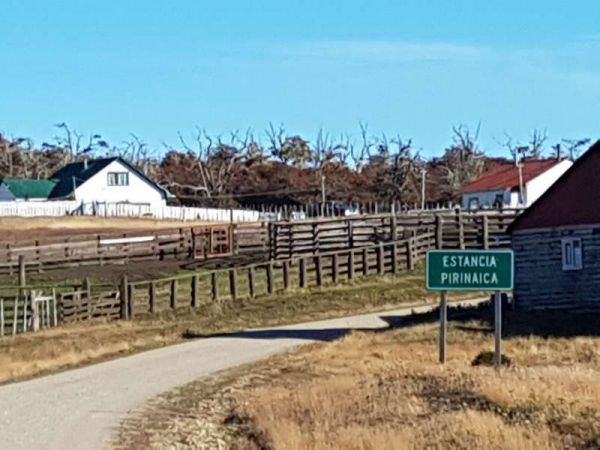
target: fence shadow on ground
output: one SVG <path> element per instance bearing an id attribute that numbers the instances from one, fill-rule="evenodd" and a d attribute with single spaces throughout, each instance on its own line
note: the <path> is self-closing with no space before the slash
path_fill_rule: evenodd
<path id="1" fill-rule="evenodd" d="M 227 333 L 202 333 L 189 330 L 185 331 L 182 336 L 186 339 L 211 338 L 219 337 L 224 338 L 239 338 L 273 340 L 278 339 L 291 339 L 313 341 L 333 341 L 353 332 L 381 333 L 394 329 L 429 323 L 436 323 L 439 319 L 439 307 L 423 313 L 415 313 L 404 316 L 382 314 L 378 317 L 387 324 L 379 328 L 365 327 L 319 328 L 277 328 L 254 330 L 249 330 Z M 481 316 L 484 310 L 489 308 L 489 304 L 481 304 L 477 306 L 461 306 L 449 307 L 448 314 L 449 320 L 454 321 L 458 320 L 463 321 L 475 319 Z"/>
<path id="2" fill-rule="evenodd" d="M 515 311 L 504 307 L 502 333 L 504 339 L 531 336 L 546 338 L 600 337 L 600 319 L 597 311 L 592 312 L 570 311 Z M 276 328 L 256 330 L 249 330 L 227 333 L 200 333 L 187 330 L 182 336 L 187 339 L 222 337 L 272 340 L 277 339 L 291 339 L 313 341 L 331 341 L 339 339 L 352 332 L 378 333 L 418 325 L 435 323 L 439 321 L 439 307 L 427 312 L 410 314 L 405 316 L 381 314 L 379 318 L 388 324 L 378 328 L 345 327 L 337 328 Z M 489 301 L 472 306 L 461 306 L 449 307 L 448 317 L 454 328 L 469 332 L 481 334 L 492 334 L 494 319 L 492 305 Z"/>

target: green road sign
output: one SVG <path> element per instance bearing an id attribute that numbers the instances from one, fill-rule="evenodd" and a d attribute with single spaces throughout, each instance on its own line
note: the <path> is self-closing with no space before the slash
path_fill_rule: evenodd
<path id="1" fill-rule="evenodd" d="M 426 286 L 428 290 L 447 291 L 465 291 L 474 290 L 493 291 L 512 290 L 514 281 L 514 259 L 512 250 L 432 250 L 427 253 L 426 268 Z"/>

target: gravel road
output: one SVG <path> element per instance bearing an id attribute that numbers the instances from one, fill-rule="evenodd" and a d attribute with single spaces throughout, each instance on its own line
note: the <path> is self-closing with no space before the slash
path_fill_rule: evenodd
<path id="1" fill-rule="evenodd" d="M 0 447 L 8 449 L 102 449 L 110 445 L 111 431 L 129 412 L 143 405 L 145 401 L 161 393 L 209 374 L 245 363 L 252 362 L 303 343 L 340 336 L 350 329 L 387 327 L 392 318 L 409 314 L 411 309 L 399 310 L 252 331 L 234 336 L 199 339 L 122 358 L 23 382 L 0 386 L 0 428 L 2 435 Z M 414 311 L 425 312 L 431 307 L 417 307 Z"/>

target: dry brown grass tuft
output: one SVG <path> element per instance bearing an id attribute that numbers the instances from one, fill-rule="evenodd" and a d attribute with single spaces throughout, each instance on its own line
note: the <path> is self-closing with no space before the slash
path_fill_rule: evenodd
<path id="1" fill-rule="evenodd" d="M 177 410 L 177 414 L 154 421 L 149 428 L 136 427 L 136 418 L 126 422 L 130 432 L 120 431 L 119 440 L 129 446 L 151 433 L 154 439 L 144 442 L 151 448 L 168 448 L 183 437 L 199 446 L 217 439 L 228 448 L 257 448 L 331 450 L 404 449 L 515 449 L 600 448 L 600 338 L 595 336 L 568 338 L 514 337 L 504 341 L 504 350 L 513 360 L 513 367 L 497 371 L 491 367 L 470 365 L 476 355 L 493 347 L 492 334 L 482 332 L 482 323 L 474 322 L 452 325 L 449 336 L 449 362 L 444 368 L 437 363 L 437 325 L 419 325 L 380 333 L 357 332 L 333 342 L 307 345 L 301 349 L 228 374 L 219 380 L 200 380 L 178 390 L 176 397 L 166 395 L 140 416 L 154 419 L 163 410 Z"/>

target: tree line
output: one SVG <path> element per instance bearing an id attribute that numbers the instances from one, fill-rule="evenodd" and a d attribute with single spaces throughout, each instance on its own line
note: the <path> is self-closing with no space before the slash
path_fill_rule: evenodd
<path id="1" fill-rule="evenodd" d="M 495 164 L 519 163 L 532 158 L 575 158 L 588 143 L 590 139 L 563 139 L 550 146 L 545 131 L 533 130 L 527 142 L 521 143 L 507 135 L 501 145 L 506 151 L 507 158 L 490 157 L 482 150 L 479 143 L 479 127 L 473 131 L 465 126 L 454 127 L 452 140 L 439 157 L 424 158 L 411 139 L 395 136 L 371 134 L 366 124 L 361 124 L 356 136 L 334 136 L 321 129 L 313 140 L 287 132 L 283 126 L 270 125 L 260 138 L 250 131 L 214 136 L 199 128 L 188 136 L 179 133 L 177 143 L 164 143 L 163 148 L 152 151 L 146 143 L 133 133 L 126 142 L 112 145 L 99 134 L 84 135 L 62 123 L 56 125 L 56 134 L 50 141 L 37 145 L 29 138 L 10 138 L 0 135 L 0 177 L 46 179 L 65 164 L 95 157 L 120 156 L 130 161 L 178 197 L 181 203 L 189 205 L 228 206 L 243 204 L 307 202 L 319 201 L 324 193 L 327 200 L 362 202 L 379 201 L 420 202 L 424 195 L 427 202 L 446 202 L 459 200 L 464 186 Z"/>

